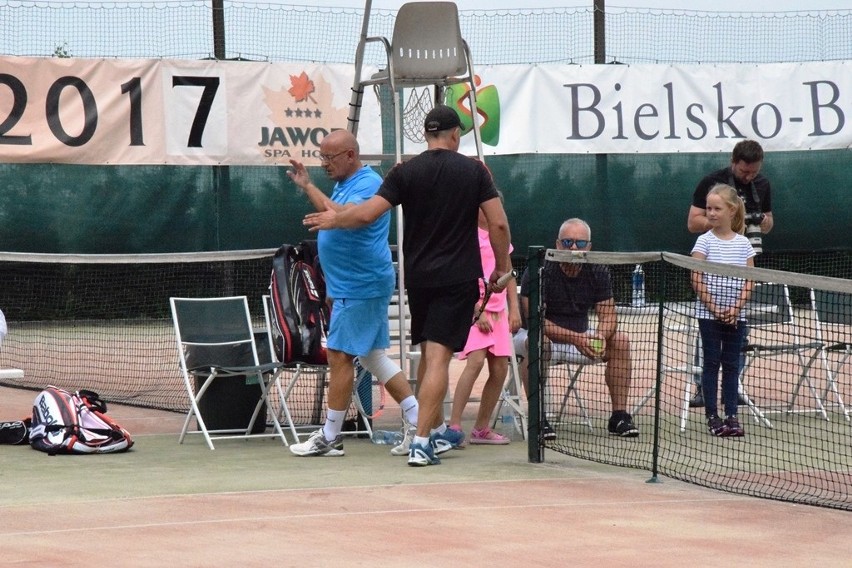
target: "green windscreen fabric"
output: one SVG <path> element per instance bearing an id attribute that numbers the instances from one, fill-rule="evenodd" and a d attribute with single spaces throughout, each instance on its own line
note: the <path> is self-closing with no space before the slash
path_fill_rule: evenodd
<path id="1" fill-rule="evenodd" d="M 41 164 L 6 164 L 0 166 L 0 247 L 5 251 L 117 254 L 228 250 L 267 248 L 311 237 L 300 221 L 312 208 L 287 177 L 283 167 L 92 166 Z M 489 157 L 486 161 L 505 197 L 515 249 L 523 252 L 529 245 L 552 244 L 560 223 L 568 217 L 582 217 L 592 225 L 594 250 L 634 251 L 661 250 L 689 253 L 695 237 L 686 231 L 686 218 L 693 190 L 703 175 L 728 164 L 729 155 L 713 154 L 605 155 L 524 155 Z M 763 240 L 767 251 L 799 251 L 849 248 L 849 212 L 852 208 L 852 174 L 850 150 L 768 153 L 762 171 L 771 181 L 776 229 Z M 316 184 L 328 193 L 332 185 L 322 169 L 310 169 Z"/>

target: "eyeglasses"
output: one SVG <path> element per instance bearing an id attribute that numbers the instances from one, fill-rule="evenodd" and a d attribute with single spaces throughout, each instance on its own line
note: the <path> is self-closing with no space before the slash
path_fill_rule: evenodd
<path id="1" fill-rule="evenodd" d="M 572 247 L 572 245 L 576 245 L 580 249 L 585 248 L 592 241 L 585 239 L 576 239 L 566 238 L 564 239 L 560 239 L 559 241 L 562 246 L 567 249 Z"/>
<path id="2" fill-rule="evenodd" d="M 324 162 L 329 163 L 330 162 L 337 157 L 349 151 L 345 150 L 332 155 L 324 154 L 319 154 L 319 159 L 320 157 L 321 162 Z"/>

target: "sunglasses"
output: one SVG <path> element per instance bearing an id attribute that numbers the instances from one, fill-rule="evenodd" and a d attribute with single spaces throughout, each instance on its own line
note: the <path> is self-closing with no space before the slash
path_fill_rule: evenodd
<path id="1" fill-rule="evenodd" d="M 592 241 L 585 239 L 576 239 L 567 238 L 563 239 L 558 240 L 562 246 L 567 249 L 572 247 L 574 245 L 581 249 L 586 247 Z"/>

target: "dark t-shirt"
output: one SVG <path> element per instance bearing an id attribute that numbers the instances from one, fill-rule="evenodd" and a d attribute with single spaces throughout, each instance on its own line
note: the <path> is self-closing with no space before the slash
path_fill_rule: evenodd
<path id="1" fill-rule="evenodd" d="M 744 199 L 747 213 L 763 212 L 768 213 L 772 211 L 771 202 L 771 190 L 769 180 L 759 173 L 750 184 L 744 184 L 736 179 L 732 172 L 731 167 L 726 167 L 705 176 L 699 183 L 694 192 L 692 205 L 701 209 L 706 209 L 706 198 L 709 191 L 713 186 L 719 183 L 730 185 L 736 189 L 740 197 Z M 758 199 L 755 203 L 755 191 Z"/>
<path id="2" fill-rule="evenodd" d="M 545 261 L 542 278 L 544 282 L 542 290 L 542 301 L 544 305 L 544 318 L 560 326 L 575 332 L 584 332 L 589 328 L 588 313 L 597 303 L 613 298 L 610 272 L 605 266 L 592 264 L 583 265 L 577 277 L 570 277 L 565 274 L 558 263 Z M 520 296 L 529 297 L 530 292 L 529 273 L 527 269 L 522 278 Z"/>
<path id="3" fill-rule="evenodd" d="M 395 206 L 402 204 L 404 223 L 403 253 L 407 287 L 430 287 L 445 286 L 478 279 L 483 276 L 477 234 L 478 211 L 481 203 L 498 197 L 491 175 L 481 162 L 450 150 L 436 149 L 426 151 L 407 162 L 395 166 L 387 175 L 377 194 Z"/>

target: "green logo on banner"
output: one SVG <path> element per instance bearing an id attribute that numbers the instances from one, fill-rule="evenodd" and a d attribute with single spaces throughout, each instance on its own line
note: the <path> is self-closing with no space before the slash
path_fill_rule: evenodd
<path id="1" fill-rule="evenodd" d="M 500 105 L 498 89 L 493 85 L 489 85 L 484 87 L 476 89 L 477 107 L 477 113 L 480 118 L 480 131 L 483 143 L 494 147 L 499 143 L 500 120 Z M 447 88 L 445 99 L 445 104 L 455 109 L 459 115 L 462 127 L 462 135 L 469 133 L 473 128 L 473 120 L 472 113 L 469 107 L 468 93 L 470 89 L 469 84 L 457 84 Z M 474 79 L 475 86 L 479 87 L 481 80 L 479 76 L 475 74 Z"/>

